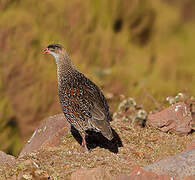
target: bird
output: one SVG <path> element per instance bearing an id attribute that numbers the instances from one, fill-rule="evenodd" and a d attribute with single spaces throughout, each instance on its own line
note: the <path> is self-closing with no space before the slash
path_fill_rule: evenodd
<path id="1" fill-rule="evenodd" d="M 45 54 L 53 55 L 57 66 L 58 91 L 59 100 L 61 105 L 62 110 L 67 120 L 73 127 L 77 129 L 82 138 L 82 148 L 83 146 L 87 152 L 88 150 L 86 142 L 87 130 L 91 130 L 97 132 L 101 132 L 102 135 L 110 141 L 114 138 L 112 130 L 110 123 L 111 117 L 108 103 L 104 95 L 98 86 L 84 75 L 83 73 L 79 72 L 73 64 L 71 59 L 63 46 L 59 44 L 50 44 L 44 51 Z"/>

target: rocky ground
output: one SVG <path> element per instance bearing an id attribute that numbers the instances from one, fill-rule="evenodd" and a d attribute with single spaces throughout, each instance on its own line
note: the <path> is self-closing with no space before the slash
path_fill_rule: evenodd
<path id="1" fill-rule="evenodd" d="M 81 138 L 76 130 L 70 127 L 64 118 L 63 113 L 44 119 L 39 127 L 35 131 L 21 152 L 18 159 L 1 152 L 0 157 L 0 175 L 1 179 L 36 179 L 40 180 L 49 179 L 70 179 L 74 180 L 79 179 L 112 179 L 116 180 L 139 179 L 186 179 L 190 180 L 195 178 L 195 160 L 194 121 L 194 101 L 186 102 L 179 102 L 159 112 L 148 115 L 146 119 L 146 127 L 136 121 L 132 122 L 132 118 L 128 119 L 128 111 L 136 110 L 136 104 L 131 105 L 132 99 L 126 99 L 120 105 L 117 113 L 111 123 L 115 137 L 111 142 L 105 139 L 101 134 L 89 132 L 87 141 L 90 152 L 86 154 L 81 147 Z M 140 110 L 134 113 L 134 117 L 138 117 Z"/>
<path id="2" fill-rule="evenodd" d="M 42 55 L 42 50 L 52 43 L 60 43 L 65 47 L 73 62 L 76 67 L 103 90 L 104 94 L 114 98 L 109 101 L 111 113 L 115 112 L 119 102 L 119 96 L 122 94 L 133 97 L 148 110 L 154 109 L 155 105 L 149 93 L 158 101 L 162 102 L 167 95 L 174 95 L 179 92 L 186 92 L 194 95 L 195 89 L 195 80 L 194 76 L 195 58 L 195 0 L 189 0 L 101 0 L 85 1 L 81 0 L 69 1 L 60 0 L 56 1 L 52 0 L 46 0 L 42 1 L 38 0 L 31 1 L 11 0 L 0 0 L 0 113 L 0 143 L 0 150 L 13 155 L 18 155 L 27 140 L 39 124 L 42 119 L 61 112 L 57 94 L 57 87 L 56 66 L 54 58 Z M 10 22 L 13 18 L 15 23 Z"/>

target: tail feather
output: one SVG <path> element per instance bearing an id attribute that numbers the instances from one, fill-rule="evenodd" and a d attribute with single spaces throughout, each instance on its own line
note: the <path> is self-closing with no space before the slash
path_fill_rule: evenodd
<path id="1" fill-rule="evenodd" d="M 107 138 L 108 140 L 112 140 L 114 136 L 113 135 L 111 127 L 108 121 L 106 119 L 104 120 L 103 120 L 99 121 L 101 120 L 97 121 L 99 120 L 92 121 L 92 124 L 98 129 L 99 129 L 103 136 Z"/>

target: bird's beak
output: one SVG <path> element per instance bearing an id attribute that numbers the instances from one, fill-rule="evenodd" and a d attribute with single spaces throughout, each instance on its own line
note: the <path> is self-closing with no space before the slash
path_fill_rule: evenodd
<path id="1" fill-rule="evenodd" d="M 50 52 L 48 48 L 47 48 L 43 50 L 43 53 L 46 54 Z"/>

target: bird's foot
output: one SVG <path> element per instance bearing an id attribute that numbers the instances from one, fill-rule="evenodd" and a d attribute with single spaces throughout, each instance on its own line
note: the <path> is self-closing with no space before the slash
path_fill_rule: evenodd
<path id="1" fill-rule="evenodd" d="M 89 148 L 88 150 L 85 138 L 85 133 L 81 133 L 82 139 L 82 145 L 81 152 L 85 153 L 83 152 L 88 153 L 89 153 Z"/>

